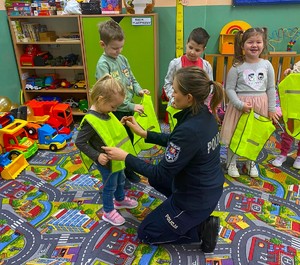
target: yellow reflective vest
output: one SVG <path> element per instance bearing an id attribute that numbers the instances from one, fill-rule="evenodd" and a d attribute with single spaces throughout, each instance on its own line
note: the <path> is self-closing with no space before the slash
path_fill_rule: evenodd
<path id="1" fill-rule="evenodd" d="M 144 94 L 143 98 L 140 104 L 143 105 L 144 109 L 144 113 L 140 114 L 136 111 L 134 114 L 135 119 L 137 122 L 144 130 L 156 132 L 161 132 L 160 126 L 153 106 L 152 100 L 150 95 Z M 134 134 L 134 136 L 133 145 L 136 152 L 137 153 L 138 153 L 142 150 L 146 150 L 150 149 L 155 146 L 155 144 L 147 143 L 145 143 L 145 139 L 138 135 Z"/>
<path id="2" fill-rule="evenodd" d="M 177 122 L 177 119 L 173 116 L 177 113 L 181 111 L 181 109 L 177 109 L 171 106 L 168 106 L 166 110 L 168 113 L 168 117 L 170 129 L 171 133 L 173 131 L 175 126 L 176 126 Z"/>
<path id="3" fill-rule="evenodd" d="M 127 152 L 135 155 L 136 154 L 133 148 L 132 144 L 124 127 L 116 117 L 112 113 L 108 113 L 110 118 L 107 120 L 103 120 L 99 118 L 92 114 L 86 114 L 82 120 L 80 125 L 79 130 L 84 121 L 86 121 L 92 126 L 99 136 L 104 142 L 105 146 L 114 147 L 118 147 L 122 149 Z M 112 160 L 112 170 L 111 168 L 112 173 L 120 171 L 125 168 L 125 161 L 118 161 Z M 87 167 L 89 169 L 91 165 L 95 162 L 82 152 L 81 151 L 81 156 L 84 163 Z"/>
<path id="4" fill-rule="evenodd" d="M 281 108 L 286 131 L 288 134 L 297 139 L 300 139 L 300 73 L 291 73 L 280 82 L 278 86 L 279 89 L 280 103 Z"/>

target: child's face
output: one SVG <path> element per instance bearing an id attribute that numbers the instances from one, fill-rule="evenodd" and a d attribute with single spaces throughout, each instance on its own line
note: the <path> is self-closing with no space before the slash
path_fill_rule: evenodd
<path id="1" fill-rule="evenodd" d="M 106 55 L 113 58 L 117 58 L 118 56 L 122 51 L 124 44 L 125 40 L 120 41 L 116 40 L 113 40 L 106 44 L 102 41 L 100 41 L 100 44 L 102 48 L 103 48 Z"/>
<path id="2" fill-rule="evenodd" d="M 198 59 L 201 55 L 204 52 L 205 48 L 202 44 L 197 44 L 195 41 L 191 40 L 186 44 L 186 54 L 187 58 L 191 61 L 197 61 Z"/>
<path id="3" fill-rule="evenodd" d="M 118 106 L 119 106 L 123 103 L 124 99 L 124 96 L 120 95 L 121 94 L 117 94 L 113 96 L 112 100 L 109 101 L 105 101 L 103 97 L 101 95 L 99 98 L 96 105 L 96 108 L 98 112 L 106 114 L 113 111 L 116 111 Z"/>
<path id="4" fill-rule="evenodd" d="M 256 34 L 247 39 L 244 44 L 243 47 L 246 59 L 247 58 L 252 59 L 259 58 L 259 57 L 262 52 L 264 48 L 263 36 L 259 34 Z"/>

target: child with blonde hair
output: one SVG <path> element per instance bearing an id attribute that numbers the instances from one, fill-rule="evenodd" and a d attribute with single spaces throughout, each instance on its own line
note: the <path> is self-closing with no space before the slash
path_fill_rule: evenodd
<path id="1" fill-rule="evenodd" d="M 92 105 L 82 120 L 79 128 L 79 132 L 77 137 L 75 143 L 81 153 L 82 159 L 89 169 L 94 162 L 102 176 L 103 188 L 103 208 L 104 212 L 102 219 L 116 226 L 124 224 L 125 218 L 115 209 L 120 209 L 124 208 L 131 209 L 137 207 L 138 203 L 137 201 L 126 196 L 124 191 L 125 177 L 124 173 L 125 163 L 118 161 L 110 161 L 102 146 L 118 146 L 131 153 L 134 153 L 132 145 L 124 127 L 121 123 L 111 112 L 116 110 L 118 106 L 123 103 L 125 95 L 125 90 L 122 84 L 111 76 L 107 74 L 98 80 L 93 87 L 90 95 Z"/>

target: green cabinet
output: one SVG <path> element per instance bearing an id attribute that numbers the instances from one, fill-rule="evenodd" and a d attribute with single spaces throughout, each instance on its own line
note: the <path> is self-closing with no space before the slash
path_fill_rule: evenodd
<path id="1" fill-rule="evenodd" d="M 84 45 L 85 61 L 87 75 L 88 87 L 91 88 L 96 80 L 95 76 L 96 64 L 103 51 L 99 43 L 100 39 L 98 31 L 98 24 L 109 19 L 114 19 L 122 28 L 125 34 L 125 43 L 122 54 L 127 57 L 133 72 L 137 80 L 140 84 L 142 88 L 147 89 L 151 92 L 153 102 L 157 114 L 158 104 L 158 87 L 159 81 L 158 72 L 158 50 L 157 52 L 158 39 L 157 14 L 140 14 L 136 15 L 128 14 L 119 14 L 117 15 L 96 15 L 82 16 L 82 28 Z"/>

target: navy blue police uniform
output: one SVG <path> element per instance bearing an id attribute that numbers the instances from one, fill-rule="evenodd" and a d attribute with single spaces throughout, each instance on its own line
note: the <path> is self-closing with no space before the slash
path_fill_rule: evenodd
<path id="1" fill-rule="evenodd" d="M 217 123 L 214 117 L 209 111 L 206 105 L 201 110 L 198 114 L 193 116 L 190 108 L 184 110 L 174 115 L 178 122 L 176 126 L 171 134 L 157 133 L 148 131 L 146 141 L 166 147 L 165 155 L 158 165 L 149 164 L 138 158 L 132 155 L 127 155 L 125 162 L 127 167 L 147 177 L 150 185 L 165 195 L 167 199 L 146 217 L 142 222 L 138 230 L 138 236 L 144 243 L 155 244 L 169 243 L 178 244 L 199 242 L 201 237 L 198 232 L 198 226 L 209 217 L 215 208 L 222 194 L 224 181 L 224 175 L 221 167 L 220 158 L 220 153 L 219 132 Z"/>

